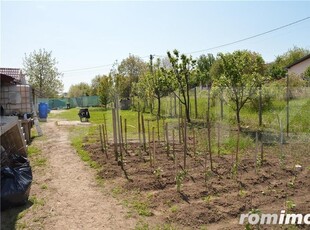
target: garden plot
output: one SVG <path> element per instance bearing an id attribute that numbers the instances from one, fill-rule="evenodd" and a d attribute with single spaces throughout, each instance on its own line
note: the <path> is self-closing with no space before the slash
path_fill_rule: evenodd
<path id="1" fill-rule="evenodd" d="M 167 222 L 178 229 L 197 229 L 205 227 L 217 229 L 239 229 L 244 228 L 238 225 L 240 214 L 254 211 L 260 211 L 266 213 L 278 213 L 282 210 L 289 212 L 306 214 L 310 209 L 310 198 L 308 190 L 310 186 L 310 176 L 309 143 L 286 144 L 281 155 L 277 146 L 268 146 L 264 148 L 265 156 L 263 163 L 254 161 L 255 148 L 250 148 L 242 155 L 237 169 L 233 162 L 231 155 L 214 156 L 214 171 L 211 171 L 209 166 L 205 167 L 205 156 L 200 153 L 194 154 L 190 148 L 188 152 L 186 170 L 183 164 L 184 157 L 183 144 L 175 143 L 175 159 L 171 150 L 168 156 L 165 143 L 156 141 L 154 145 L 156 149 L 153 162 L 150 162 L 150 152 L 143 152 L 143 147 L 138 143 L 128 143 L 127 150 L 123 157 L 123 169 L 115 159 L 113 145 L 108 145 L 107 150 L 107 155 L 102 152 L 101 145 L 97 143 L 87 144 L 83 147 L 91 154 L 92 159 L 97 162 L 103 167 L 99 174 L 110 186 L 113 193 L 128 206 L 135 210 L 130 215 L 146 216 L 144 220 L 149 226 Z M 296 148 L 300 150 L 298 154 L 291 154 Z M 305 230 L 307 226 L 302 225 L 298 227 Z M 188 146 L 193 146 L 190 140 Z M 295 166 L 301 164 L 301 169 Z M 151 152 L 153 143 L 151 143 Z"/>

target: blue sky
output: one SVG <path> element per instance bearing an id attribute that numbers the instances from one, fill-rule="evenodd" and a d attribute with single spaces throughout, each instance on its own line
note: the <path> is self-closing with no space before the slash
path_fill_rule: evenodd
<path id="1" fill-rule="evenodd" d="M 116 60 L 120 62 L 130 54 L 138 55 L 147 61 L 150 54 L 165 55 L 168 50 L 178 49 L 181 53 L 189 53 L 228 43 L 267 31 L 310 16 L 310 2 L 281 1 L 265 2 L 241 1 L 242 2 L 229 1 L 222 2 L 206 1 L 193 2 L 187 1 L 175 1 L 171 2 L 151 1 L 128 2 L 84 1 L 75 2 L 71 1 L 34 1 L 30 2 L 16 1 L 1 1 L 1 67 L 17 67 L 22 68 L 24 55 L 41 48 L 52 52 L 58 63 L 58 69 L 64 73 L 63 78 L 66 92 L 72 84 L 83 82 L 89 83 L 96 74 L 107 74 Z M 219 52 L 231 52 L 238 49 L 247 49 L 261 53 L 266 62 L 274 60 L 276 56 L 282 54 L 294 46 L 310 49 L 310 19 L 272 33 L 233 45 L 208 51 L 216 55 Z M 84 70 L 67 71 L 97 66 L 101 67 Z M 195 57 L 208 52 L 200 52 L 191 54 Z"/>

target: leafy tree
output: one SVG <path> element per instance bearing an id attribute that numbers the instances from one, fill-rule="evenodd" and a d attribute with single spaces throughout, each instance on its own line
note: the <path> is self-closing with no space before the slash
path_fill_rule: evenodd
<path id="1" fill-rule="evenodd" d="M 222 88 L 225 88 L 226 95 L 228 96 L 230 104 L 233 109 L 236 113 L 236 118 L 239 128 L 240 126 L 240 112 L 242 108 L 245 104 L 251 97 L 256 91 L 256 88 L 260 86 L 264 78 L 264 61 L 260 54 L 252 52 L 246 50 L 242 51 L 239 50 L 232 53 L 223 54 L 221 53 L 219 54 L 220 60 L 218 69 L 218 73 L 220 74 L 216 80 L 217 84 Z"/>
<path id="2" fill-rule="evenodd" d="M 268 71 L 269 77 L 270 75 L 272 79 L 280 79 L 285 77 L 286 76 L 286 72 L 285 67 L 286 67 L 291 64 L 305 56 L 310 53 L 310 50 L 302 48 L 296 47 L 296 46 L 289 50 L 285 53 L 276 57 L 276 60 L 272 63 L 268 65 Z"/>
<path id="3" fill-rule="evenodd" d="M 210 105 L 211 89 L 213 81 L 210 72 L 212 66 L 215 61 L 215 57 L 211 54 L 206 55 L 208 56 L 202 55 L 200 56 L 197 61 L 197 70 L 198 68 L 197 74 L 199 82 L 201 86 L 207 86 L 208 92 L 207 114 L 208 135 L 208 150 L 210 157 L 210 165 L 212 172 L 213 170 L 213 164 L 211 146 L 211 134 L 210 113 Z"/>
<path id="4" fill-rule="evenodd" d="M 145 74 L 147 70 L 147 65 L 142 59 L 137 56 L 133 55 L 129 55 L 129 57 L 123 60 L 122 61 L 118 67 L 118 73 L 121 75 L 130 79 L 130 83 L 134 82 L 138 82 L 139 78 Z"/>
<path id="5" fill-rule="evenodd" d="M 211 87 L 212 83 L 212 79 L 211 77 L 210 70 L 212 66 L 215 61 L 215 57 L 211 54 L 207 54 L 207 57 L 206 55 L 202 55 L 198 58 L 197 63 L 197 71 L 198 69 L 197 75 L 198 81 L 201 86 L 206 86 Z"/>
<path id="6" fill-rule="evenodd" d="M 165 63 L 158 59 L 154 67 L 153 73 L 150 75 L 151 79 L 150 84 L 153 90 L 154 96 L 157 100 L 158 107 L 157 110 L 157 116 L 160 117 L 161 115 L 161 98 L 168 95 L 171 91 L 172 93 L 174 89 L 173 79 L 169 78 L 169 74 L 167 71 L 167 67 L 170 65 L 162 65 Z"/>
<path id="7" fill-rule="evenodd" d="M 39 51 L 34 51 L 28 55 L 26 53 L 23 61 L 24 71 L 30 84 L 39 91 L 39 97 L 57 97 L 62 92 L 63 88 L 63 84 L 60 77 L 63 75 L 58 71 L 56 66 L 57 62 L 55 58 L 52 57 L 52 52 L 49 52 L 44 49 L 39 49 Z"/>
<path id="8" fill-rule="evenodd" d="M 160 117 L 161 115 L 161 98 L 168 95 L 171 92 L 173 92 L 173 85 L 171 80 L 169 76 L 168 70 L 171 65 L 168 59 L 160 59 L 158 58 L 154 66 L 151 60 L 150 66 L 150 70 L 145 75 L 141 77 L 137 83 L 133 83 L 133 94 L 144 100 L 147 104 L 151 104 L 151 113 L 152 111 L 152 102 L 156 99 L 158 103 L 157 112 L 157 116 Z"/>
<path id="9" fill-rule="evenodd" d="M 114 76 L 115 86 L 115 91 L 116 89 L 118 93 L 120 98 L 129 98 L 131 93 L 131 83 L 129 78 L 122 76 L 124 75 L 117 74 Z"/>
<path id="10" fill-rule="evenodd" d="M 117 90 L 120 97 L 125 98 L 129 98 L 132 91 L 132 83 L 137 82 L 138 82 L 139 78 L 145 74 L 147 70 L 147 66 L 138 56 L 130 55 L 129 54 L 129 58 L 123 59 L 119 66 L 117 62 L 115 63 L 114 63 L 113 67 L 110 72 L 110 75 L 115 83 L 115 90 Z"/>
<path id="11" fill-rule="evenodd" d="M 101 104 L 106 108 L 109 102 L 110 104 L 112 97 L 112 95 L 111 95 L 113 84 L 113 80 L 111 76 L 101 76 L 99 82 L 98 90 L 98 94 L 100 99 Z"/>
<path id="12" fill-rule="evenodd" d="M 188 122 L 191 122 L 190 115 L 190 97 L 189 92 L 192 85 L 193 73 L 195 69 L 196 61 L 191 58 L 193 57 L 189 56 L 188 58 L 185 54 L 180 55 L 178 50 L 174 50 L 172 54 L 168 51 L 167 54 L 171 64 L 172 69 L 170 72 L 177 83 L 179 91 L 180 91 L 180 96 L 176 95 L 181 103 L 185 106 L 185 112 L 186 118 Z"/>
<path id="13" fill-rule="evenodd" d="M 98 93 L 101 79 L 104 77 L 106 76 L 104 76 L 98 75 L 94 77 L 91 81 L 91 95 L 99 95 Z"/>
<path id="14" fill-rule="evenodd" d="M 89 84 L 82 82 L 81 83 L 73 85 L 70 86 L 68 94 L 69 97 L 73 97 L 90 96 L 91 94 L 91 88 Z"/>

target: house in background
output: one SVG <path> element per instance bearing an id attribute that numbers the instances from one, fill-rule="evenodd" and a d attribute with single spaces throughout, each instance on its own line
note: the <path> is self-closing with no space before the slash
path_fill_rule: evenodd
<path id="1" fill-rule="evenodd" d="M 300 59 L 290 65 L 286 67 L 288 71 L 288 74 L 295 74 L 301 76 L 299 75 L 303 74 L 310 65 L 310 54 L 307 55 Z"/>

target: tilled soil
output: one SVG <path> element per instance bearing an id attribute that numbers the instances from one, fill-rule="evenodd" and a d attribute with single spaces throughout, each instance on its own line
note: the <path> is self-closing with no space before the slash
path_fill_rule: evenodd
<path id="1" fill-rule="evenodd" d="M 120 199 L 127 199 L 132 194 L 138 194 L 138 199 L 147 204 L 152 216 L 147 218 L 148 223 L 170 223 L 180 229 L 229 229 L 241 229 L 245 227 L 238 224 L 240 215 L 257 209 L 263 213 L 280 214 L 281 209 L 287 212 L 306 214 L 310 212 L 310 158 L 309 143 L 291 144 L 284 145 L 283 150 L 284 157 L 280 157 L 278 146 L 265 146 L 264 151 L 264 160 L 262 165 L 257 165 L 255 170 L 255 149 L 250 149 L 242 156 L 237 170 L 233 170 L 233 155 L 213 156 L 214 171 L 210 171 L 209 156 L 207 156 L 207 172 L 205 168 L 205 154 L 195 155 L 189 150 L 186 159 L 186 176 L 182 182 L 180 192 L 176 188 L 176 175 L 183 170 L 184 152 L 181 145 L 175 144 L 176 161 L 173 161 L 172 152 L 167 155 L 165 143 L 156 142 L 156 149 L 154 166 L 150 165 L 149 151 L 143 152 L 137 143 L 129 143 L 126 154 L 123 150 L 124 162 L 124 171 L 120 168 L 120 163 L 116 162 L 112 145 L 108 150 L 108 159 L 102 151 L 99 143 L 86 144 L 84 148 L 91 153 L 92 159 L 98 162 L 104 169 L 98 174 L 118 190 Z M 272 225 L 272 229 L 284 229 L 288 227 Z M 259 229 L 271 229 L 268 225 L 262 225 Z M 298 228 L 307 229 L 307 225 L 299 225 Z M 302 165 L 301 170 L 294 167 L 298 164 Z M 126 173 L 129 179 L 124 179 Z M 151 152 L 153 146 L 151 142 Z M 136 195 L 132 199 L 137 199 Z"/>

